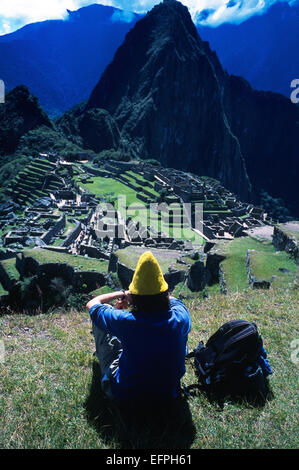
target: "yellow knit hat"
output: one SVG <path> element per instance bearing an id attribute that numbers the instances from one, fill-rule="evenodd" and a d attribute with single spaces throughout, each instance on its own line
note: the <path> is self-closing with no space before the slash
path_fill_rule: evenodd
<path id="1" fill-rule="evenodd" d="M 151 252 L 147 251 L 140 256 L 132 281 L 129 287 L 130 293 L 137 295 L 156 295 L 164 292 L 168 290 L 168 285 L 165 280 L 160 266 L 159 266 L 158 262 Z"/>

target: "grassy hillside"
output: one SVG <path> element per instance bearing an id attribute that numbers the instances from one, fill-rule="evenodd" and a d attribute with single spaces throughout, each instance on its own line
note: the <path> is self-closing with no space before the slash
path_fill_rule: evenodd
<path id="1" fill-rule="evenodd" d="M 292 341 L 299 338 L 298 311 L 298 287 L 291 286 L 281 290 L 236 292 L 225 296 L 214 293 L 209 299 L 196 298 L 186 301 L 192 317 L 192 328 L 189 338 L 189 349 L 195 347 L 199 340 L 206 341 L 211 334 L 225 322 L 237 318 L 242 318 L 256 322 L 263 339 L 274 374 L 268 379 L 273 395 L 262 409 L 243 404 L 227 402 L 222 411 L 216 404 L 210 403 L 203 394 L 198 394 L 174 405 L 170 409 L 148 414 L 146 408 L 135 416 L 127 416 L 102 395 L 99 384 L 99 366 L 93 355 L 94 347 L 88 312 L 68 311 L 57 311 L 47 315 L 31 316 L 13 316 L 7 315 L 0 317 L 1 338 L 4 342 L 5 354 L 4 363 L 0 365 L 0 404 L 1 448 L 95 448 L 99 449 L 138 448 L 204 448 L 208 449 L 223 448 L 297 448 L 298 414 L 297 385 L 298 364 L 292 362 Z M 187 360 L 187 371 L 183 381 L 186 385 L 196 382 L 191 360 Z"/>
<path id="2" fill-rule="evenodd" d="M 227 258 L 220 264 L 224 273 L 227 289 L 232 292 L 248 288 L 248 273 L 246 263 L 246 257 L 249 250 L 255 250 L 249 253 L 253 263 L 252 269 L 256 278 L 260 280 L 264 279 L 269 281 L 273 276 L 273 286 L 285 284 L 294 277 L 297 268 L 293 259 L 285 251 L 277 252 L 271 242 L 266 240 L 262 241 L 249 237 L 241 237 L 223 245 L 221 249 Z M 285 269 L 291 272 L 283 272 L 279 269 Z"/>

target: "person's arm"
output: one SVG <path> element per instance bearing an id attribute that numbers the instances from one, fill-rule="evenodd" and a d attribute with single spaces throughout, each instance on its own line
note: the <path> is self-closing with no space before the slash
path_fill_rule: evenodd
<path id="1" fill-rule="evenodd" d="M 109 303 L 116 299 L 121 299 L 121 305 L 126 305 L 127 307 L 130 303 L 130 292 L 128 291 L 117 291 L 113 293 L 111 293 L 103 294 L 96 297 L 89 301 L 86 305 L 86 307 L 88 310 L 95 305 L 106 303 Z"/>

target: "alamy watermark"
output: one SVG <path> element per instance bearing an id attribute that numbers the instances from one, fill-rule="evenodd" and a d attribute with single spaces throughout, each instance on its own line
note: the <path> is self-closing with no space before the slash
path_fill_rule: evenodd
<path id="1" fill-rule="evenodd" d="M 292 353 L 291 354 L 291 362 L 295 364 L 298 364 L 299 362 L 299 339 L 296 339 L 292 341 L 290 345 L 291 349 L 293 349 Z"/>
<path id="2" fill-rule="evenodd" d="M 2 340 L 0 340 L 0 365 L 3 364 L 4 364 L 5 360 L 5 350 L 4 341 Z"/>
<path id="3" fill-rule="evenodd" d="M 115 208 L 115 203 L 104 201 L 98 207 L 96 211 L 97 216 L 93 227 L 96 231 L 99 238 L 105 237 L 122 239 L 129 235 L 130 239 L 144 238 L 148 238 L 148 231 L 151 232 L 150 238 L 168 238 L 183 239 L 191 241 L 195 241 L 197 235 L 203 234 L 203 203 L 173 203 L 167 204 L 166 202 L 143 204 L 141 201 L 127 206 L 126 195 L 118 195 L 117 200 L 117 211 Z"/>
<path id="4" fill-rule="evenodd" d="M 290 85 L 291 88 L 294 88 L 290 96 L 292 103 L 297 104 L 299 103 L 299 79 L 293 79 Z"/>
<path id="5" fill-rule="evenodd" d="M 3 103 L 1 104 L 5 103 L 5 85 L 3 80 L 0 80 L 0 104 Z"/>

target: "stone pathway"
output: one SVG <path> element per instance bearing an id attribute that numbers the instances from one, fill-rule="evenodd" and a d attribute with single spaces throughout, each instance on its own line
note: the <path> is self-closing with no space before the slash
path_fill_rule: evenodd
<path id="1" fill-rule="evenodd" d="M 299 232 L 299 222 L 295 222 L 295 221 L 293 222 L 288 222 L 284 224 L 283 224 L 286 229 L 296 232 Z"/>
<path id="2" fill-rule="evenodd" d="M 252 237 L 260 240 L 260 239 L 272 241 L 272 239 L 274 228 L 273 226 L 260 226 L 262 227 L 257 227 L 244 231 L 244 233 L 246 233 Z"/>

